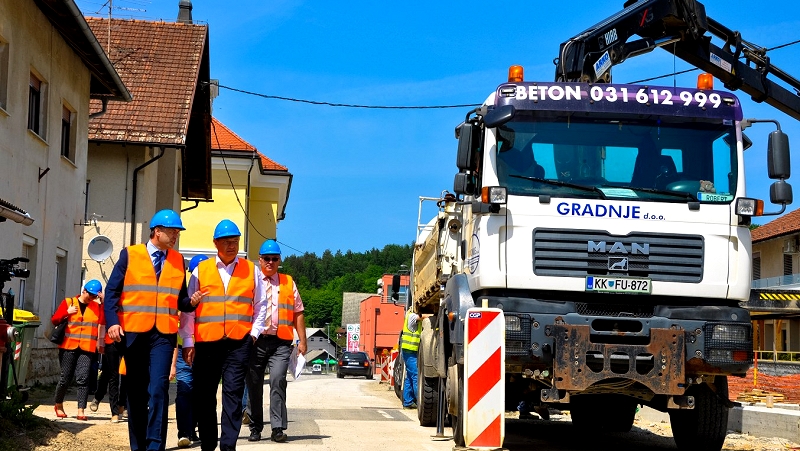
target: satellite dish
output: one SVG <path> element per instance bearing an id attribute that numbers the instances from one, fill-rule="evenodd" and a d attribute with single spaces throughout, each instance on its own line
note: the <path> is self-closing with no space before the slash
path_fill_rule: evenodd
<path id="1" fill-rule="evenodd" d="M 101 262 L 107 259 L 113 252 L 113 245 L 110 239 L 103 235 L 99 235 L 91 239 L 87 247 L 87 252 L 90 258 L 98 262 Z"/>

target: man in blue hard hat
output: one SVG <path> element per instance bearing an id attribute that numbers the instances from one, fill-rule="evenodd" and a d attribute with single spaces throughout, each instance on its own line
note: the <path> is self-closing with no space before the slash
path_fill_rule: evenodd
<path id="1" fill-rule="evenodd" d="M 120 346 L 126 366 L 128 399 L 128 426 L 131 449 L 135 451 L 164 451 L 166 443 L 169 379 L 173 354 L 177 345 L 178 311 L 190 311 L 194 309 L 187 294 L 184 258 L 174 247 L 180 232 L 184 229 L 179 214 L 172 210 L 162 210 L 155 213 L 150 222 L 150 236 L 146 243 L 128 246 L 122 250 L 107 283 L 105 295 L 105 314 L 109 337 Z"/>
<path id="2" fill-rule="evenodd" d="M 263 385 L 265 370 L 269 367 L 270 381 L 270 404 L 269 408 L 271 432 L 271 439 L 276 442 L 285 442 L 288 436 L 284 433 L 288 425 L 286 402 L 286 374 L 293 349 L 294 329 L 298 336 L 298 352 L 305 355 L 307 348 L 307 341 L 304 317 L 304 307 L 295 283 L 290 276 L 278 273 L 281 257 L 280 247 L 274 239 L 268 239 L 261 245 L 259 261 L 263 282 L 263 290 L 258 297 L 264 301 L 264 309 L 257 312 L 254 328 L 255 344 L 249 363 L 250 367 L 247 377 L 247 384 L 250 397 L 250 432 L 249 441 L 257 441 L 261 439 L 261 433 L 264 425 L 263 412 Z"/>
<path id="3" fill-rule="evenodd" d="M 257 295 L 262 291 L 260 273 L 252 261 L 238 257 L 241 233 L 237 225 L 226 218 L 219 222 L 214 231 L 213 240 L 217 253 L 216 257 L 199 263 L 190 276 L 188 289 L 192 302 L 198 306 L 193 313 L 181 314 L 181 336 L 183 340 L 182 358 L 193 368 L 193 414 L 197 420 L 202 451 L 213 451 L 219 442 L 219 451 L 234 451 L 242 422 L 242 401 L 252 344 L 255 340 L 254 329 L 254 309 L 263 309 L 263 302 L 257 302 Z M 219 422 L 222 433 L 218 435 L 217 398 L 221 380 L 222 390 L 222 414 Z"/>

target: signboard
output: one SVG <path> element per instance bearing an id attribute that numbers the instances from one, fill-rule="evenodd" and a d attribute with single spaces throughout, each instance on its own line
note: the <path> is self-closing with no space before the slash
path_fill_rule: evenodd
<path id="1" fill-rule="evenodd" d="M 347 346 L 346 350 L 350 352 L 359 351 L 360 328 L 360 324 L 347 324 Z"/>

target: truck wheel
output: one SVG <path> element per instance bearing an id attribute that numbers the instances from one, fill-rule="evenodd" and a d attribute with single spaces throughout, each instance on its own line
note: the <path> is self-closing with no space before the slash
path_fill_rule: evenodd
<path id="1" fill-rule="evenodd" d="M 464 427 L 463 423 L 464 419 L 463 401 L 464 397 L 464 370 L 463 365 L 459 364 L 457 370 L 458 375 L 457 379 L 458 389 L 457 415 L 451 418 L 451 423 L 453 430 L 453 438 L 455 446 L 460 447 L 465 446 Z"/>
<path id="2" fill-rule="evenodd" d="M 418 389 L 419 393 L 417 394 L 418 418 L 421 426 L 435 426 L 438 406 L 438 378 L 426 378 L 424 375 L 424 354 L 421 343 L 417 358 L 418 380 Z"/>
<path id="3" fill-rule="evenodd" d="M 405 376 L 405 370 L 404 363 L 401 357 L 398 357 L 395 362 L 393 371 L 394 375 L 394 391 L 399 400 L 403 400 L 403 391 Z"/>
<path id="4" fill-rule="evenodd" d="M 630 432 L 635 419 L 636 408 L 638 403 L 635 399 L 620 395 L 584 395 L 572 397 L 570 405 L 570 413 L 573 425 L 579 429 L 600 432 Z"/>
<path id="5" fill-rule="evenodd" d="M 675 442 L 679 450 L 708 451 L 718 451 L 722 448 L 727 431 L 729 408 L 721 401 L 728 398 L 727 376 L 716 376 L 714 383 L 716 391 L 706 384 L 692 385 L 685 394 L 694 396 L 695 404 L 694 410 L 673 410 L 669 412 L 671 425 Z"/>

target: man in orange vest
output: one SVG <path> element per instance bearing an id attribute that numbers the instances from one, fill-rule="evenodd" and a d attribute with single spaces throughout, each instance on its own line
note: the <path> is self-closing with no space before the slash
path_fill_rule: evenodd
<path id="1" fill-rule="evenodd" d="M 127 379 L 128 426 L 131 449 L 135 451 L 164 451 L 166 443 L 169 379 L 173 352 L 177 345 L 178 311 L 192 311 L 193 307 L 187 294 L 183 256 L 173 249 L 180 232 L 185 230 L 178 214 L 171 210 L 161 210 L 154 215 L 150 222 L 150 238 L 146 243 L 129 246 L 121 251 L 107 284 L 104 304 L 108 336 L 119 346 L 124 357 Z"/>
<path id="2" fill-rule="evenodd" d="M 216 258 L 200 262 L 191 275 L 188 288 L 193 303 L 197 305 L 195 312 L 182 314 L 180 332 L 183 342 L 183 359 L 192 366 L 193 382 L 194 414 L 197 421 L 202 451 L 213 451 L 219 443 L 220 451 L 234 451 L 242 421 L 242 402 L 249 357 L 254 339 L 251 335 L 253 330 L 254 306 L 261 308 L 263 303 L 256 303 L 256 294 L 261 292 L 261 281 L 254 263 L 238 256 L 241 232 L 234 222 L 224 219 L 216 227 L 214 233 L 214 244 L 218 252 Z M 222 401 L 221 434 L 217 435 L 217 401 L 215 400 L 222 379 Z"/>
<path id="3" fill-rule="evenodd" d="M 269 366 L 270 382 L 270 425 L 272 429 L 271 439 L 276 442 L 285 442 L 288 436 L 283 432 L 287 427 L 288 422 L 286 406 L 286 374 L 293 349 L 294 331 L 296 329 L 299 341 L 297 350 L 301 355 L 306 353 L 307 341 L 304 317 L 304 307 L 296 286 L 290 276 L 277 273 L 280 262 L 280 248 L 275 240 L 269 238 L 261 245 L 259 262 L 264 284 L 258 298 L 264 300 L 265 306 L 263 310 L 257 310 L 257 317 L 253 327 L 254 336 L 258 337 L 250 358 L 247 382 L 251 415 L 249 441 L 260 441 L 263 427 L 263 385 L 265 370 Z"/>

